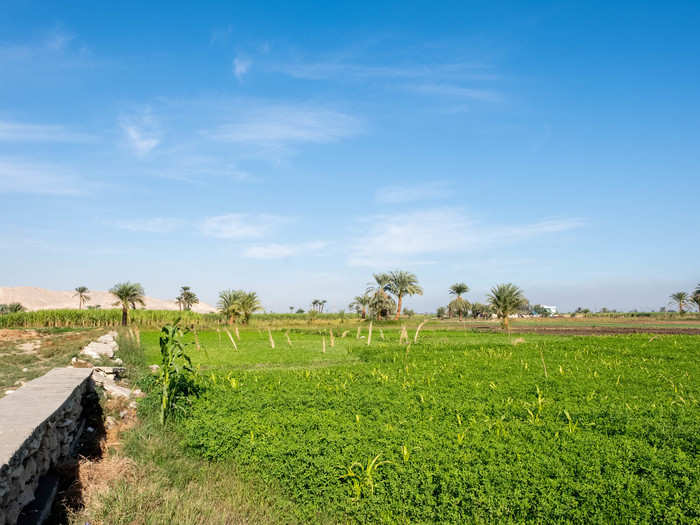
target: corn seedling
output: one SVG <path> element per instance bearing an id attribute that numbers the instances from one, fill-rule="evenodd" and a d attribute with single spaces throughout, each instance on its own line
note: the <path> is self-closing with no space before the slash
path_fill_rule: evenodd
<path id="1" fill-rule="evenodd" d="M 402 444 L 401 451 L 402 457 L 404 462 L 407 462 L 410 456 L 409 450 L 408 449 L 405 444 L 403 446 Z"/>
<path id="2" fill-rule="evenodd" d="M 354 462 L 346 469 L 346 473 L 340 477 L 340 479 L 350 481 L 352 488 L 353 499 L 356 500 L 373 495 L 375 486 L 375 478 L 380 467 L 393 462 L 389 461 L 379 461 L 380 454 L 370 460 L 366 466 L 358 462 Z"/>
<path id="3" fill-rule="evenodd" d="M 564 413 L 568 421 L 568 429 L 570 433 L 576 432 L 575 431 L 578 424 L 579 423 L 573 421 L 568 411 L 565 408 Z"/>

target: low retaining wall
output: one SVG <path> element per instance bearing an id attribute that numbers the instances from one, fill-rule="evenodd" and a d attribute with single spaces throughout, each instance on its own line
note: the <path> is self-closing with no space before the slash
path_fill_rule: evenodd
<path id="1" fill-rule="evenodd" d="M 90 393 L 94 391 L 91 368 L 57 368 L 32 381 L 0 400 L 0 525 L 15 525 L 22 509 L 34 499 L 40 478 L 61 462 L 69 458 L 83 427 L 83 412 Z"/>

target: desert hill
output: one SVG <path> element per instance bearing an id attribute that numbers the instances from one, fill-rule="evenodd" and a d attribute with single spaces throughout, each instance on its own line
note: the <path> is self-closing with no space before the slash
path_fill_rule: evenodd
<path id="1" fill-rule="evenodd" d="M 28 310 L 61 309 L 78 309 L 78 299 L 74 291 L 59 291 L 33 287 L 19 286 L 21 287 L 0 287 L 0 304 L 5 304 L 18 302 Z M 90 300 L 86 306 L 99 306 L 104 309 L 114 308 L 113 304 L 116 300 L 108 291 L 89 291 Z M 179 310 L 178 306 L 174 300 L 164 300 L 145 296 L 145 309 L 160 310 Z M 201 302 L 193 306 L 192 311 L 200 313 L 214 312 L 216 308 Z"/>

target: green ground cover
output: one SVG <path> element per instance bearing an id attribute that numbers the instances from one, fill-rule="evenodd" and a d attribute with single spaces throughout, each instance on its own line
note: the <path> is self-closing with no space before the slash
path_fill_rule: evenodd
<path id="1" fill-rule="evenodd" d="M 321 336 L 316 329 L 290 331 L 291 348 L 282 331 L 273 331 L 276 348 L 271 350 L 266 331 L 244 330 L 236 352 L 225 333 L 199 332 L 201 351 L 190 348 L 205 390 L 174 426 L 182 447 L 191 457 L 226 465 L 251 481 L 276 487 L 291 504 L 288 521 L 317 522 L 455 523 L 476 522 L 697 522 L 700 518 L 700 463 L 698 459 L 700 338 L 696 336 L 612 336 L 562 337 L 527 335 L 522 338 L 454 331 L 422 331 L 418 344 L 398 345 L 398 330 L 385 328 L 383 341 L 375 326 L 371 348 L 352 332 L 322 353 Z M 158 363 L 157 332 L 141 332 L 148 363 Z"/>

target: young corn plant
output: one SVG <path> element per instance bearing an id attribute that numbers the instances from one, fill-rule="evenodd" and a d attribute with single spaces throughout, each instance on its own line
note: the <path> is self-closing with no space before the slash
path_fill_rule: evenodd
<path id="1" fill-rule="evenodd" d="M 181 329 L 177 323 L 162 327 L 159 340 L 161 353 L 160 381 L 161 389 L 161 398 L 160 421 L 162 425 L 172 411 L 176 398 L 185 393 L 185 385 L 193 373 L 191 360 L 185 351 L 188 344 L 182 341 L 186 332 Z"/>
<path id="2" fill-rule="evenodd" d="M 351 489 L 353 496 L 352 500 L 358 500 L 373 495 L 375 486 L 375 478 L 380 467 L 393 462 L 389 461 L 379 461 L 381 454 L 379 454 L 369 461 L 366 466 L 358 462 L 354 462 L 346 469 L 346 473 L 339 478 L 351 482 Z"/>

